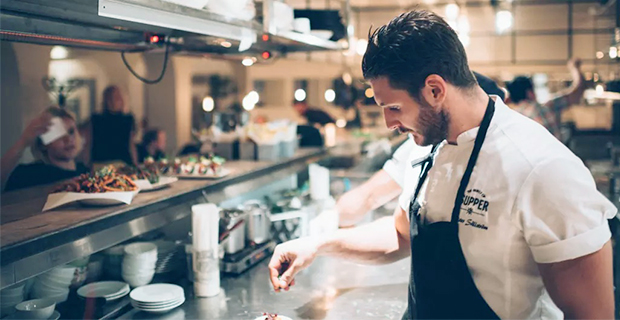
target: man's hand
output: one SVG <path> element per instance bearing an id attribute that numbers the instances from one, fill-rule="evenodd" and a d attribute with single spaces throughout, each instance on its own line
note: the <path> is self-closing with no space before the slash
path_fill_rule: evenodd
<path id="1" fill-rule="evenodd" d="M 307 268 L 314 260 L 317 254 L 319 246 L 319 242 L 314 237 L 305 237 L 281 244 L 276 247 L 269 265 L 270 279 L 275 291 L 278 292 L 282 289 L 288 291 L 290 286 L 294 285 L 294 278 L 297 273 L 303 269 Z"/>
<path id="2" fill-rule="evenodd" d="M 30 145 L 41 135 L 48 131 L 49 127 L 53 124 L 51 123 L 52 115 L 47 112 L 43 112 L 43 113 L 31 121 L 20 137 L 20 143 L 25 147 Z"/>

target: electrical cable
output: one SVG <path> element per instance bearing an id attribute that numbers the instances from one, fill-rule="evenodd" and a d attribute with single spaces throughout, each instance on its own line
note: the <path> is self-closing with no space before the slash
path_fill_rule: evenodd
<path id="1" fill-rule="evenodd" d="M 165 45 L 165 51 L 163 64 L 162 69 L 160 74 L 157 78 L 153 80 L 144 78 L 137 74 L 132 68 L 127 61 L 125 55 L 126 52 L 124 51 L 121 52 L 121 57 L 124 64 L 129 71 L 138 79 L 143 82 L 147 84 L 155 84 L 161 81 L 165 74 L 167 68 L 169 53 L 169 46 L 170 48 L 169 38 L 167 38 Z"/>

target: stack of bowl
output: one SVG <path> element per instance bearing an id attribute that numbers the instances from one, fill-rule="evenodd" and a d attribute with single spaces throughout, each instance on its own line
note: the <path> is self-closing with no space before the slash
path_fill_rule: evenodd
<path id="1" fill-rule="evenodd" d="M 122 278 L 132 287 L 137 287 L 149 284 L 152 280 L 155 273 L 157 258 L 157 247 L 154 243 L 146 242 L 140 242 L 127 245 L 124 249 L 125 253 L 122 264 Z"/>
<path id="2" fill-rule="evenodd" d="M 104 251 L 104 272 L 108 278 L 113 279 L 121 279 L 121 271 L 124 253 L 124 245 L 118 245 L 108 249 Z"/>
<path id="3" fill-rule="evenodd" d="M 55 268 L 37 277 L 32 289 L 32 297 L 37 299 L 44 298 L 54 300 L 57 304 L 66 301 L 69 294 L 69 288 L 71 285 L 76 272 L 76 267 L 67 265 L 65 266 Z"/>
<path id="4" fill-rule="evenodd" d="M 1 290 L 0 293 L 0 317 L 4 317 L 4 316 L 13 312 L 16 305 L 20 303 L 24 300 L 24 290 L 25 282 L 22 282 Z"/>

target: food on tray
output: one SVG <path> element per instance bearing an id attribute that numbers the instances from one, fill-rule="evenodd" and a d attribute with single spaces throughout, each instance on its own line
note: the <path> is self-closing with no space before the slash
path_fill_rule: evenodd
<path id="1" fill-rule="evenodd" d="M 263 313 L 263 316 L 265 316 L 265 320 L 281 320 L 281 318 L 276 314 L 267 313 Z"/>
<path id="2" fill-rule="evenodd" d="M 83 174 L 73 179 L 56 189 L 53 193 L 66 192 L 89 193 L 119 192 L 128 191 L 136 191 L 138 188 L 129 176 L 117 172 L 116 168 L 112 166 L 107 166 L 91 174 Z"/>
<path id="3" fill-rule="evenodd" d="M 198 159 L 190 157 L 186 163 L 182 163 L 177 157 L 172 167 L 173 174 L 184 175 L 205 175 L 216 176 L 222 173 L 222 166 L 224 162 L 225 164 L 225 159 L 220 157 L 215 156 L 210 158 L 204 157 Z"/>
<path id="4" fill-rule="evenodd" d="M 136 166 L 126 166 L 119 170 L 119 172 L 128 176 L 133 180 L 148 180 L 150 184 L 155 184 L 159 182 L 160 178 L 160 173 L 158 168 L 154 166 L 134 167 Z"/>
<path id="5" fill-rule="evenodd" d="M 167 159 L 168 158 L 163 158 L 157 161 L 156 161 L 151 157 L 147 157 L 144 162 L 144 166 L 150 169 L 151 170 L 156 170 L 161 174 L 165 174 L 168 172 L 169 168 L 169 163 Z"/>

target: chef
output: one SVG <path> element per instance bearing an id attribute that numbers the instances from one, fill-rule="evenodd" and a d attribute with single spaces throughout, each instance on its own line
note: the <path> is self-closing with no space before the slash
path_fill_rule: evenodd
<path id="1" fill-rule="evenodd" d="M 341 230 L 327 237 L 298 239 L 277 246 L 269 265 L 271 282 L 276 291 L 288 290 L 298 272 L 309 265 L 317 255 L 337 256 L 368 263 L 389 263 L 412 255 L 412 271 L 405 319 L 550 319 L 571 318 L 612 319 L 614 314 L 610 233 L 606 220 L 616 215 L 617 209 L 597 191 L 592 177 L 581 161 L 541 125 L 510 109 L 499 99 L 486 95 L 476 82 L 469 68 L 465 51 L 456 34 L 441 17 L 427 11 L 417 10 L 402 14 L 372 33 L 362 64 L 364 77 L 370 82 L 389 128 L 413 135 L 416 144 L 423 146 L 432 145 L 432 151 L 427 158 L 415 163 L 421 166 L 419 180 L 405 206 L 396 210 L 393 218 L 385 218 L 357 228 Z"/>
<path id="2" fill-rule="evenodd" d="M 394 152 L 391 158 L 386 161 L 382 169 L 375 173 L 366 181 L 357 187 L 345 193 L 337 200 L 336 207 L 339 218 L 339 227 L 349 227 L 354 225 L 360 221 L 367 213 L 380 207 L 402 194 L 405 183 L 404 176 L 415 177 L 408 181 L 413 181 L 418 175 L 420 170 L 420 166 L 412 167 L 411 162 L 424 157 L 432 150 L 430 146 L 425 147 L 417 146 L 410 135 Z M 502 101 L 505 97 L 505 93 L 493 80 L 477 72 L 473 72 L 476 79 L 481 88 L 489 95 L 497 95 Z M 410 183 L 405 187 L 409 188 L 404 193 L 410 195 L 412 191 L 410 189 L 414 183 Z"/>

